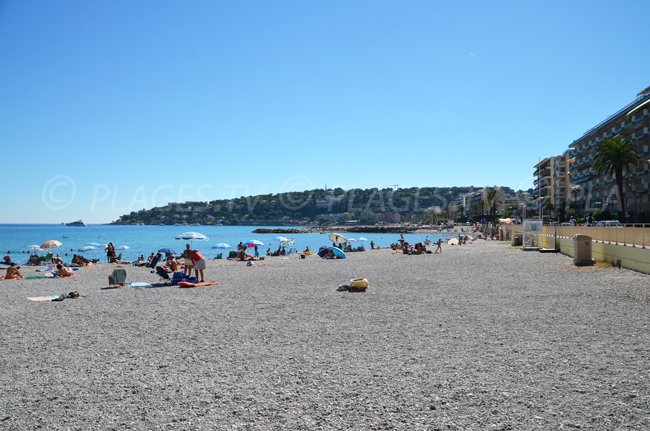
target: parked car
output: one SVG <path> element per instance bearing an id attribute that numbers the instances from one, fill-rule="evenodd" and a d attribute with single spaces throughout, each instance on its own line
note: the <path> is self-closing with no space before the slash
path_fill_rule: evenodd
<path id="1" fill-rule="evenodd" d="M 617 220 L 601 220 L 597 222 L 595 226 L 600 227 L 623 227 L 624 225 Z"/>

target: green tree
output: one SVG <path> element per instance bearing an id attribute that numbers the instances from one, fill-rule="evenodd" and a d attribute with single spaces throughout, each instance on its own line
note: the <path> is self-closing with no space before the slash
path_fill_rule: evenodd
<path id="1" fill-rule="evenodd" d="M 490 188 L 486 190 L 484 198 L 486 207 L 490 216 L 492 222 L 496 222 L 496 213 L 499 206 L 503 199 L 503 194 L 500 189 L 496 188 Z"/>
<path id="2" fill-rule="evenodd" d="M 624 182 L 623 171 L 628 169 L 632 166 L 640 166 L 640 160 L 631 144 L 618 134 L 613 138 L 606 140 L 599 145 L 593 166 L 598 172 L 606 174 L 613 174 L 617 185 L 619 195 L 620 205 L 623 221 L 626 219 L 625 212 Z"/>

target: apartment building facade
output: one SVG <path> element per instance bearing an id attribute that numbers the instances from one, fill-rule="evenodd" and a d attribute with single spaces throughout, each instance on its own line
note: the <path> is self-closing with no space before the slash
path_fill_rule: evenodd
<path id="1" fill-rule="evenodd" d="M 537 204 L 544 206 L 550 203 L 556 211 L 564 212 L 564 209 L 571 199 L 571 180 L 569 175 L 571 167 L 573 161 L 572 150 L 567 150 L 561 155 L 546 158 L 535 165 L 535 176 L 534 185 L 538 197 Z"/>
<path id="2" fill-rule="evenodd" d="M 624 189 L 626 208 L 625 219 L 629 222 L 650 222 L 650 91 L 650 87 L 637 95 L 635 100 L 589 130 L 585 134 L 570 145 L 573 155 L 569 176 L 571 184 L 571 204 L 578 215 L 607 212 L 611 214 L 618 214 L 619 219 L 623 219 L 620 209 L 618 192 L 614 176 L 601 174 L 593 166 L 598 147 L 603 141 L 619 135 L 625 138 L 632 146 L 641 161 L 641 165 L 625 171 Z"/>

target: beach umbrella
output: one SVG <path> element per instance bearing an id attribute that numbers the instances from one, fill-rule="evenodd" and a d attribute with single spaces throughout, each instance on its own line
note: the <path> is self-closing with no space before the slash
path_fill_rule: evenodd
<path id="1" fill-rule="evenodd" d="M 164 253 L 170 255 L 175 255 L 177 254 L 176 251 L 170 248 L 162 248 L 157 251 L 160 253 Z"/>
<path id="2" fill-rule="evenodd" d="M 231 246 L 229 244 L 225 243 L 218 243 L 214 246 L 210 248 L 215 249 L 224 249 L 231 248 Z"/>
<path id="3" fill-rule="evenodd" d="M 250 240 L 244 243 L 247 247 L 252 248 L 253 248 L 256 246 L 263 246 L 264 244 L 264 243 L 258 240 L 252 239 L 254 240 Z"/>
<path id="4" fill-rule="evenodd" d="M 338 244 L 343 244 L 347 242 L 347 239 L 343 236 L 341 234 L 335 233 L 333 233 L 329 235 L 329 238 L 333 243 Z"/>
<path id="5" fill-rule="evenodd" d="M 32 251 L 40 251 L 42 250 L 41 246 L 37 245 L 32 245 L 28 246 L 28 249 Z"/>
<path id="6" fill-rule="evenodd" d="M 347 242 L 356 242 L 357 240 L 353 238 L 349 238 L 348 237 Z"/>
<path id="7" fill-rule="evenodd" d="M 185 232 L 175 238 L 177 239 L 184 240 L 188 240 L 207 241 L 208 237 L 200 233 L 196 232 Z"/>
<path id="8" fill-rule="evenodd" d="M 457 238 L 449 238 L 447 241 L 448 244 L 451 245 L 458 245 L 459 243 L 459 239 Z"/>
<path id="9" fill-rule="evenodd" d="M 84 252 L 92 250 L 96 249 L 95 248 L 95 247 L 87 245 L 88 246 L 84 246 L 78 249 L 79 252 Z"/>
<path id="10" fill-rule="evenodd" d="M 55 248 L 61 246 L 62 244 L 60 241 L 56 240 L 48 240 L 41 245 L 41 248 L 47 249 L 51 248 Z"/>
<path id="11" fill-rule="evenodd" d="M 85 243 L 85 245 L 96 247 L 102 247 L 102 244 L 95 242 L 87 242 L 89 243 Z"/>
<path id="12" fill-rule="evenodd" d="M 190 232 L 186 232 L 179 235 L 175 237 L 177 240 L 184 240 L 195 241 L 193 240 L 202 241 L 209 241 L 208 237 L 200 233 L 191 231 Z"/>
<path id="13" fill-rule="evenodd" d="M 364 237 L 360 237 L 359 236 L 358 241 L 364 242 L 369 240 L 368 239 Z"/>
<path id="14" fill-rule="evenodd" d="M 126 245 L 123 245 L 118 247 L 117 246 L 116 250 L 126 250 L 130 249 L 130 247 Z"/>
<path id="15" fill-rule="evenodd" d="M 289 238 L 281 236 L 279 236 L 275 238 L 277 240 L 281 242 L 288 242 L 289 240 Z"/>
<path id="16" fill-rule="evenodd" d="M 340 249 L 335 247 L 331 249 L 333 250 L 332 251 L 335 256 L 336 257 L 340 259 L 346 259 L 346 254 Z"/>
<path id="17" fill-rule="evenodd" d="M 192 245 L 194 240 L 201 241 L 208 241 L 209 239 L 208 237 L 200 233 L 191 231 L 190 232 L 186 232 L 179 235 L 174 238 L 177 240 L 189 240 Z"/>

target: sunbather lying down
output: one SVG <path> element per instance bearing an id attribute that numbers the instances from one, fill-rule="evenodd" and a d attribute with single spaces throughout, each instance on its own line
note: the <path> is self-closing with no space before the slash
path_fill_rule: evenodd
<path id="1" fill-rule="evenodd" d="M 248 254 L 243 251 L 241 251 L 234 260 L 243 261 L 248 261 L 253 260 L 256 258 L 253 256 Z"/>

